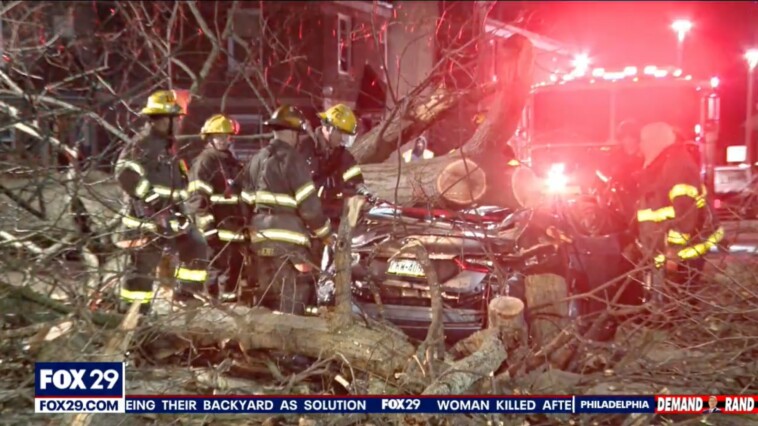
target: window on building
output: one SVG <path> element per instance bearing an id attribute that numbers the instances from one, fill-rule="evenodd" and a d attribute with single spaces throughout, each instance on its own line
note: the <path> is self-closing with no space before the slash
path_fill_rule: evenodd
<path id="1" fill-rule="evenodd" d="M 261 58 L 262 54 L 261 49 L 263 45 L 259 42 L 261 38 L 261 17 L 259 9 L 242 9 L 236 11 L 232 24 L 233 32 L 241 40 L 237 40 L 233 37 L 229 37 L 227 41 L 227 72 L 236 74 L 247 61 Z M 248 49 L 253 57 L 248 58 Z M 245 43 L 243 46 L 240 41 Z"/>
<path id="2" fill-rule="evenodd" d="M 352 60 L 352 54 L 351 33 L 352 29 L 351 24 L 351 20 L 349 16 L 338 14 L 338 28 L 337 32 L 338 52 L 338 72 L 341 74 L 349 74 Z"/>

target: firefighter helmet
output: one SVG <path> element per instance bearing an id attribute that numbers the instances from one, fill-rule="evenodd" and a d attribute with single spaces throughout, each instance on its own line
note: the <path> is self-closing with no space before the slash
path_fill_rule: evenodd
<path id="1" fill-rule="evenodd" d="M 275 110 L 270 119 L 264 122 L 264 125 L 273 129 L 278 130 L 276 129 L 294 130 L 298 131 L 303 130 L 306 120 L 304 115 L 298 108 L 287 105 L 282 105 Z"/>
<path id="2" fill-rule="evenodd" d="M 357 118 L 351 109 L 347 106 L 343 104 L 338 104 L 328 109 L 326 112 L 320 113 L 318 115 L 324 123 L 328 124 L 333 126 L 342 132 L 349 135 L 355 135 L 357 132 Z"/>
<path id="3" fill-rule="evenodd" d="M 218 134 L 236 135 L 239 131 L 239 123 L 236 121 L 222 114 L 216 114 L 206 120 L 201 130 L 201 135 Z"/>
<path id="4" fill-rule="evenodd" d="M 185 114 L 182 108 L 177 101 L 176 94 L 171 90 L 160 90 L 151 94 L 148 98 L 146 106 L 141 111 L 142 115 L 153 116 L 164 116 L 162 115 L 173 116 Z"/>

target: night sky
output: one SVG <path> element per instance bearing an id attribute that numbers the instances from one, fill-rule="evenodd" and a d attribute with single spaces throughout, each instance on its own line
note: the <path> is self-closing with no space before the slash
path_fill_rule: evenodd
<path id="1" fill-rule="evenodd" d="M 695 24 L 684 41 L 683 66 L 684 73 L 699 77 L 719 76 L 722 99 L 722 117 L 721 146 L 743 144 L 745 132 L 741 126 L 745 119 L 746 99 L 747 64 L 743 57 L 744 51 L 752 45 L 758 47 L 758 2 L 520 2 L 532 11 L 520 25 L 549 36 L 589 53 L 595 66 L 614 68 L 630 65 L 676 65 L 677 35 L 669 26 L 675 19 L 689 19 Z"/>

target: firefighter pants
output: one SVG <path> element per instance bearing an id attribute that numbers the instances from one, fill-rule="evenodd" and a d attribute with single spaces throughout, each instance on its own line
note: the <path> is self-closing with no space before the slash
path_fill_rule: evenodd
<path id="1" fill-rule="evenodd" d="M 312 276 L 303 274 L 298 271 L 289 256 L 279 256 L 271 257 L 258 255 L 256 262 L 256 266 L 259 290 L 263 296 L 262 301 L 264 306 L 285 313 L 303 315 L 312 298 L 313 288 Z"/>
<path id="2" fill-rule="evenodd" d="M 219 291 L 230 293 L 236 292 L 239 281 L 241 277 L 241 271 L 244 263 L 243 244 L 245 243 L 221 241 L 217 239 L 213 239 L 209 241 L 209 245 L 213 253 L 211 259 L 208 284 L 211 295 L 217 295 Z"/>
<path id="3" fill-rule="evenodd" d="M 122 302 L 122 310 L 135 301 L 142 303 L 141 312 L 147 312 L 154 297 L 155 270 L 162 258 L 164 251 L 179 253 L 179 265 L 175 272 L 177 287 L 174 292 L 174 298 L 178 300 L 192 298 L 193 294 L 202 292 L 208 277 L 209 248 L 203 237 L 196 228 L 190 227 L 187 231 L 173 238 L 161 237 L 156 238 L 149 244 L 131 251 L 130 255 L 131 265 L 128 269 L 123 286 L 120 291 L 120 298 Z"/>

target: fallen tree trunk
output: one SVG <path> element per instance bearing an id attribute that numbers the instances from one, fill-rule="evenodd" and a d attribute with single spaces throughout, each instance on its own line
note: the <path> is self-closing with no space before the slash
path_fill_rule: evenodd
<path id="1" fill-rule="evenodd" d="M 176 316 L 163 320 L 158 328 L 144 338 L 143 350 L 148 355 L 153 347 L 162 346 L 165 339 L 190 341 L 199 346 L 207 346 L 231 339 L 237 341 L 244 350 L 264 349 L 275 350 L 317 358 L 343 355 L 353 368 L 366 371 L 392 380 L 394 373 L 403 370 L 407 361 L 414 353 L 414 348 L 403 336 L 385 331 L 380 328 L 370 328 L 355 322 L 335 333 L 327 318 L 307 317 L 276 313 L 264 308 L 236 307 L 227 311 L 211 308 L 201 308 L 186 317 Z"/>
<path id="2" fill-rule="evenodd" d="M 399 103 L 394 111 L 390 115 L 388 120 L 373 128 L 367 133 L 360 137 L 350 149 L 357 161 L 361 164 L 382 162 L 398 149 L 398 141 L 408 141 L 413 139 L 429 128 L 434 122 L 444 117 L 447 112 L 460 103 L 468 99 L 473 99 L 491 92 L 495 88 L 491 83 L 480 88 L 475 88 L 451 91 L 441 87 L 437 88 L 430 96 L 421 94 L 426 87 L 420 86 L 407 96 L 404 102 Z"/>
<path id="3" fill-rule="evenodd" d="M 535 180 L 529 170 L 521 167 L 507 166 L 511 158 L 506 148 L 507 141 L 515 132 L 530 91 L 534 52 L 531 44 L 525 37 L 514 35 L 505 43 L 510 52 L 499 76 L 499 86 L 487 118 L 468 142 L 460 149 L 453 153 L 428 160 L 403 164 L 399 159 L 381 164 L 368 164 L 361 167 L 368 186 L 381 197 L 401 204 L 431 201 L 437 203 L 464 206 L 476 203 L 517 207 L 525 204 L 534 190 Z"/>

